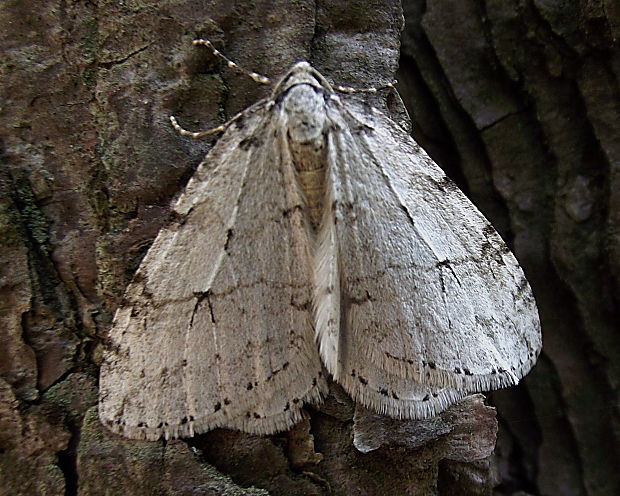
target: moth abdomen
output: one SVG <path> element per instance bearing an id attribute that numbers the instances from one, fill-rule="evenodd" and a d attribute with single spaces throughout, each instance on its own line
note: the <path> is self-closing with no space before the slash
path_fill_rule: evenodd
<path id="1" fill-rule="evenodd" d="M 305 199 L 310 223 L 314 231 L 318 229 L 322 216 L 325 194 L 325 180 L 328 148 L 327 143 L 326 131 L 328 124 L 322 90 L 309 83 L 301 83 L 288 90 L 282 102 L 282 112 L 284 116 L 284 125 L 286 129 L 287 144 L 299 187 Z"/>

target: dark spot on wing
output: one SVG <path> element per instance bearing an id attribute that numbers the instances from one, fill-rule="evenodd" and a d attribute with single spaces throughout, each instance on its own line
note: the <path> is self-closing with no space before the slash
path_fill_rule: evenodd
<path id="1" fill-rule="evenodd" d="M 387 357 L 394 360 L 408 363 L 409 365 L 413 365 L 414 363 L 415 362 L 411 359 L 406 358 L 402 357 L 398 357 L 389 353 L 390 352 L 384 352 Z"/>
<path id="2" fill-rule="evenodd" d="M 205 299 L 209 296 L 209 291 L 195 291 L 194 290 L 193 295 L 196 299 L 196 306 L 200 304 Z"/>
<path id="3" fill-rule="evenodd" d="M 452 262 L 448 259 L 444 259 L 444 260 L 438 262 L 436 265 L 437 268 L 441 268 L 445 267 L 445 268 L 449 269 L 455 279 L 459 285 L 461 285 L 460 280 L 457 275 L 452 266 Z M 443 276 L 441 280 L 442 286 L 442 290 L 445 290 L 443 280 Z"/>
<path id="4" fill-rule="evenodd" d="M 194 318 L 199 308 L 206 299 L 207 303 L 211 321 L 214 325 L 216 322 L 214 311 L 210 298 L 211 294 L 209 290 L 207 291 L 197 291 L 193 292 L 194 297 L 196 298 L 196 302 L 193 310 L 190 323 L 190 327 L 193 326 Z"/>
<path id="5" fill-rule="evenodd" d="M 352 128 L 353 133 L 361 135 L 370 135 L 374 133 L 374 128 L 371 126 L 365 123 L 359 123 L 361 124 Z"/>
<path id="6" fill-rule="evenodd" d="M 289 365 L 289 362 L 285 362 L 280 369 L 273 370 L 271 374 L 264 380 L 267 382 L 273 379 L 276 375 L 282 371 L 287 369 Z M 247 345 L 250 346 L 250 344 Z"/>
<path id="7" fill-rule="evenodd" d="M 407 218 L 407 219 L 412 226 L 415 226 L 415 224 L 414 220 L 409 211 L 405 206 L 401 204 L 400 207 L 400 208 L 405 214 Z"/>
<path id="8" fill-rule="evenodd" d="M 233 237 L 233 230 L 228 228 L 226 241 L 224 247 L 224 251 L 226 251 L 227 252 L 230 242 Z"/>
<path id="9" fill-rule="evenodd" d="M 293 213 L 298 212 L 302 212 L 303 210 L 303 206 L 301 205 L 294 205 L 294 206 L 283 210 L 281 215 L 285 218 L 286 218 L 290 217 Z"/>
<path id="10" fill-rule="evenodd" d="M 523 276 L 519 282 L 518 291 L 520 293 L 521 293 L 525 292 L 529 286 L 527 279 L 524 277 Z"/>
<path id="11" fill-rule="evenodd" d="M 457 185 L 456 185 L 449 177 L 445 176 L 438 181 L 434 181 L 439 190 L 443 192 L 447 192 L 458 191 L 459 189 Z"/>
<path id="12" fill-rule="evenodd" d="M 481 247 L 482 255 L 485 256 L 491 255 L 494 250 L 493 249 L 493 245 L 487 240 L 486 240 L 482 243 Z"/>
<path id="13" fill-rule="evenodd" d="M 486 224 L 483 228 L 482 230 L 482 234 L 485 236 L 495 235 L 495 230 L 490 224 Z"/>

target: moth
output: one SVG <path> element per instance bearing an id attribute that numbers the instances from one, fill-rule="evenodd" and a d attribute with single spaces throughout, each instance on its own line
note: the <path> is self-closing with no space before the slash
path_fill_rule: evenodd
<path id="1" fill-rule="evenodd" d="M 116 433 L 139 439 L 186 437 L 220 427 L 266 435 L 288 429 L 302 418 L 304 405 L 319 403 L 327 391 L 327 375 L 343 387 L 355 401 L 379 413 L 399 419 L 420 419 L 434 416 L 469 393 L 515 385 L 531 369 L 541 348 L 540 322 L 531 289 L 518 262 L 489 222 L 406 132 L 382 112 L 347 98 L 306 62 L 298 62 L 277 82 L 270 97 L 251 106 L 231 121 L 172 207 L 175 218 L 159 232 L 117 309 L 101 369 L 99 412 L 103 424 Z"/>

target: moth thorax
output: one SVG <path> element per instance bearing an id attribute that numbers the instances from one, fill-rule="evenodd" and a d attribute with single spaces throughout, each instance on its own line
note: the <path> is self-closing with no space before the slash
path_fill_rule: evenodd
<path id="1" fill-rule="evenodd" d="M 300 187 L 306 199 L 309 219 L 313 228 L 317 229 L 321 219 L 325 187 L 326 159 L 325 133 L 326 123 L 325 104 L 322 91 L 309 84 L 299 84 L 288 91 L 283 102 L 283 110 L 286 114 L 287 124 L 287 137 L 292 158 Z"/>

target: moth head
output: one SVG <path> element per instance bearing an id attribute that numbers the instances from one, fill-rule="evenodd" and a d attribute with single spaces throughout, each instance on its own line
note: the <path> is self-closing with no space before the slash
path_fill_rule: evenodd
<path id="1" fill-rule="evenodd" d="M 317 149 L 321 148 L 324 140 L 323 133 L 326 127 L 326 119 L 325 98 L 331 94 L 331 88 L 318 71 L 312 68 L 308 62 L 302 61 L 294 65 L 282 79 L 276 88 L 274 98 L 280 109 L 282 121 L 286 129 L 286 133 L 291 142 L 300 145 L 311 145 Z"/>
<path id="2" fill-rule="evenodd" d="M 286 93 L 292 87 L 302 84 L 306 84 L 311 86 L 318 90 L 332 94 L 334 91 L 328 81 L 315 69 L 306 61 L 301 61 L 294 64 L 284 76 L 280 80 L 274 89 L 272 95 L 272 99 L 275 100 L 280 96 Z"/>

